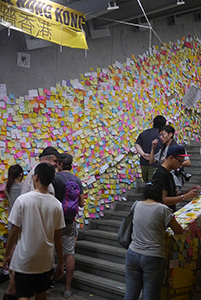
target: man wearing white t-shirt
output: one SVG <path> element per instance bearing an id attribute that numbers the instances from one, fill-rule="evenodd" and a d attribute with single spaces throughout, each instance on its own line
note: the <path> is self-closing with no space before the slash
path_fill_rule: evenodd
<path id="1" fill-rule="evenodd" d="M 17 295 L 18 299 L 28 300 L 34 292 L 36 299 L 46 300 L 46 290 L 48 286 L 50 274 L 53 267 L 54 259 L 54 249 L 56 250 L 59 262 L 56 271 L 56 277 L 60 279 L 63 275 L 63 259 L 61 235 L 61 229 L 65 227 L 65 223 L 63 215 L 62 204 L 52 195 L 48 191 L 48 185 L 53 181 L 55 172 L 54 167 L 46 163 L 40 163 L 35 169 L 33 180 L 35 190 L 20 196 L 16 199 L 9 217 L 9 221 L 13 224 L 8 240 L 3 264 L 4 268 L 8 267 L 13 246 L 17 242 L 11 261 L 10 269 L 15 272 L 15 280 Z"/>

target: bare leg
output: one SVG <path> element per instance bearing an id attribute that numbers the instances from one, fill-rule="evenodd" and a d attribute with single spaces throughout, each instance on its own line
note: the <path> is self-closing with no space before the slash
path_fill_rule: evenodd
<path id="1" fill-rule="evenodd" d="M 65 259 L 66 271 L 66 280 L 65 291 L 69 291 L 71 290 L 71 286 L 73 275 L 75 264 L 74 255 L 70 254 L 72 255 L 65 255 Z"/>
<path id="2" fill-rule="evenodd" d="M 11 278 L 8 286 L 6 290 L 5 294 L 14 296 L 16 295 L 15 282 L 15 272 L 12 271 L 11 276 Z"/>

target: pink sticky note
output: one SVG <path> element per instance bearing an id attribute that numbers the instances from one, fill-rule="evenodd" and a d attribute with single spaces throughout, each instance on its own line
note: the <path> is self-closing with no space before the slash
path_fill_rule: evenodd
<path id="1" fill-rule="evenodd" d="M 101 211 L 105 210 L 104 209 L 104 205 L 101 205 L 100 208 Z"/>
<path id="2" fill-rule="evenodd" d="M 19 152 L 16 154 L 18 158 L 22 157 L 23 153 L 21 152 Z"/>
<path id="3" fill-rule="evenodd" d="M 188 255 L 192 256 L 193 254 L 193 249 L 192 248 L 188 248 L 187 253 L 188 251 Z"/>

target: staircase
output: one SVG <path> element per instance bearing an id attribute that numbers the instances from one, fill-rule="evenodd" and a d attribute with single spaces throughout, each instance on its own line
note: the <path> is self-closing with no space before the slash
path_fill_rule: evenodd
<path id="1" fill-rule="evenodd" d="M 104 219 L 96 220 L 91 220 L 91 222 L 88 230 L 81 230 L 79 236 L 79 240 L 77 241 L 75 257 L 76 265 L 73 280 L 73 286 L 79 289 L 101 296 L 105 299 L 119 300 L 123 300 L 125 292 L 125 274 L 124 267 L 126 250 L 117 243 L 117 232 L 123 217 L 127 215 L 134 201 L 142 199 L 142 193 L 138 183 L 138 189 L 128 190 L 126 197 L 128 202 L 116 202 L 112 211 L 106 211 L 105 214 Z M 192 155 L 190 158 L 191 162 L 191 167 L 185 169 L 185 171 L 192 174 L 190 181 L 185 183 L 183 190 L 185 190 L 195 185 L 201 185 L 201 160 L 200 151 L 201 143 L 193 143 L 190 145 L 185 147 L 188 153 Z M 178 209 L 185 205 L 188 201 L 188 200 L 178 204 Z"/>
<path id="2" fill-rule="evenodd" d="M 87 291 L 101 296 L 106 299 L 123 300 L 125 292 L 125 274 L 124 267 L 126 250 L 119 245 L 117 241 L 117 232 L 123 217 L 127 215 L 129 212 L 133 202 L 138 199 L 142 199 L 142 193 L 136 193 L 135 190 L 130 190 L 127 194 L 127 202 L 121 202 L 115 203 L 115 207 L 114 210 L 105 212 L 104 219 L 96 220 L 92 220 L 89 229 L 87 230 L 80 231 L 79 238 L 76 245 L 75 259 L 76 263 L 73 281 L 73 286 L 79 289 Z"/>
<path id="3" fill-rule="evenodd" d="M 192 143 L 189 145 L 185 145 L 185 150 L 186 148 L 187 153 L 191 155 L 190 157 L 191 165 L 190 167 L 185 167 L 185 172 L 192 174 L 192 176 L 189 181 L 184 183 L 184 185 L 182 189 L 184 191 L 192 187 L 192 186 L 199 185 L 201 186 L 201 143 Z M 177 205 L 177 209 L 181 208 L 189 202 L 188 200 L 184 201 L 183 201 Z"/>

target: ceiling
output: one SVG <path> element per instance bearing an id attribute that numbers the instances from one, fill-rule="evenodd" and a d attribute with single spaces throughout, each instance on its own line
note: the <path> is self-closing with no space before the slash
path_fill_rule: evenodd
<path id="1" fill-rule="evenodd" d="M 139 3 L 140 2 L 149 20 L 154 20 L 159 18 L 172 17 L 179 17 L 186 14 L 195 14 L 198 19 L 200 18 L 201 8 L 201 0 L 118 0 L 114 1 L 108 0 L 56 0 L 55 2 L 66 5 L 71 8 L 79 11 L 85 13 L 87 21 L 92 20 L 94 30 L 98 30 L 118 24 L 115 20 L 120 21 L 140 24 L 145 22 L 145 18 L 141 9 Z M 120 8 L 112 10 L 113 6 L 117 6 Z M 109 11 L 107 8 L 110 3 L 111 8 Z"/>
<path id="2" fill-rule="evenodd" d="M 143 9 L 151 24 L 153 20 L 164 18 L 168 17 L 171 23 L 169 24 L 181 24 L 182 17 L 188 14 L 194 15 L 196 21 L 201 21 L 201 0 L 118 0 L 114 1 L 110 0 L 50 0 L 52 1 L 84 13 L 86 16 L 86 25 L 84 29 L 86 31 L 86 35 L 90 35 L 92 39 L 108 37 L 110 36 L 110 27 L 119 24 L 119 22 L 127 22 L 129 23 L 147 26 L 148 25 L 145 17 L 143 13 Z M 22 34 L 27 50 L 30 50 L 45 47 L 53 45 L 41 39 L 39 44 L 38 39 Z M 134 30 L 142 30 L 142 28 L 136 26 Z M 0 31 L 6 27 L 0 26 Z"/>

